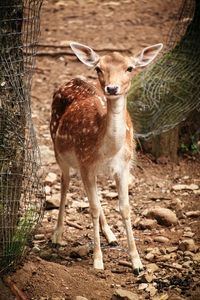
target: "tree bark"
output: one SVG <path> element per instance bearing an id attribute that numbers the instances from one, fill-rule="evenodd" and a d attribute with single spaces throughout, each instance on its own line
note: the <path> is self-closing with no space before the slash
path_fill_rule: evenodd
<path id="1" fill-rule="evenodd" d="M 23 0 L 1 0 L 0 7 L 0 261 L 2 254 L 9 256 L 9 250 L 12 244 L 12 238 L 15 232 L 19 215 L 20 201 L 22 188 L 24 161 L 25 127 L 25 108 L 23 86 L 23 61 L 22 36 Z"/>

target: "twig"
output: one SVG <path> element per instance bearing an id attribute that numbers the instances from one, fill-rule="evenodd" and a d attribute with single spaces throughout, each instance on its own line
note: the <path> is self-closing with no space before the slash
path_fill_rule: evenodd
<path id="1" fill-rule="evenodd" d="M 42 51 L 38 51 L 36 54 L 36 56 L 49 56 L 53 57 L 63 55 L 73 56 L 75 57 L 73 53 L 68 51 L 60 51 L 52 52 Z"/>
<path id="2" fill-rule="evenodd" d="M 28 300 L 27 296 L 14 284 L 9 276 L 8 277 L 4 277 L 3 280 L 4 282 L 10 289 L 15 296 L 17 300 Z"/>
<path id="3" fill-rule="evenodd" d="M 76 223 L 72 222 L 68 220 L 66 220 L 66 224 L 70 226 L 78 229 L 83 230 L 83 227 L 80 225 Z"/>
<path id="4" fill-rule="evenodd" d="M 132 268 L 132 264 L 131 263 L 126 261 L 121 260 L 117 263 L 122 266 L 126 266 Z"/>
<path id="5" fill-rule="evenodd" d="M 131 49 L 129 48 L 93 48 L 95 51 L 100 52 L 110 52 L 108 51 L 112 52 L 114 51 L 121 52 L 127 52 L 131 53 Z M 47 48 L 55 48 L 66 49 L 66 48 L 70 49 L 70 48 L 69 44 L 64 45 L 48 44 L 39 44 L 36 46 Z"/>
<path id="6" fill-rule="evenodd" d="M 175 269 L 180 270 L 180 267 L 179 267 L 169 264 L 162 262 L 157 262 L 157 264 L 163 266 Z"/>

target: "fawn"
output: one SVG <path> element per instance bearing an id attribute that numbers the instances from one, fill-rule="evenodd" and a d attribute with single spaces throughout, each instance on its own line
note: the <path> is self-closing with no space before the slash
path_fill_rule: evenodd
<path id="1" fill-rule="evenodd" d="M 143 268 L 135 243 L 132 231 L 128 193 L 128 184 L 129 170 L 131 161 L 135 156 L 135 145 L 132 122 L 126 107 L 126 96 L 131 84 L 132 74 L 135 68 L 146 66 L 155 58 L 162 48 L 162 43 L 145 48 L 137 55 L 131 58 L 125 57 L 116 52 L 101 57 L 93 50 L 88 46 L 75 42 L 71 42 L 70 45 L 72 50 L 81 62 L 87 66 L 95 68 L 99 79 L 97 83 L 90 83 L 77 78 L 73 79 L 61 87 L 54 93 L 52 105 L 52 112 L 50 126 L 51 135 L 53 142 L 56 160 L 62 172 L 61 183 L 61 199 L 57 224 L 52 237 L 52 242 L 61 244 L 64 227 L 64 216 L 66 196 L 69 183 L 69 168 L 78 168 L 88 197 L 94 230 L 94 268 L 99 269 L 104 269 L 100 242 L 99 227 L 109 243 L 116 243 L 117 241 L 115 236 L 108 225 L 98 197 L 96 179 L 99 173 L 104 173 L 113 175 L 116 182 L 119 200 L 119 207 L 126 230 L 130 257 L 134 271 L 138 274 Z"/>

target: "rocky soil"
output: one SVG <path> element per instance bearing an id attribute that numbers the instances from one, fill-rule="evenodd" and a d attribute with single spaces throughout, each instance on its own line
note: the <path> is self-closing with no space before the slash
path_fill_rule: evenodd
<path id="1" fill-rule="evenodd" d="M 158 0 L 152 1 L 141 0 L 99 1 L 95 0 L 63 1 L 48 0 L 44 2 L 41 23 L 40 55 L 38 56 L 32 91 L 33 117 L 41 151 L 47 203 L 43 220 L 36 233 L 29 254 L 21 266 L 11 277 L 12 281 L 24 292 L 28 299 L 45 299 L 108 300 L 124 299 L 181 300 L 185 299 L 196 300 L 200 299 L 200 193 L 200 157 L 179 158 L 179 164 L 157 164 L 148 156 L 139 151 L 137 163 L 132 170 L 129 193 L 132 212 L 132 221 L 135 238 L 145 269 L 138 277 L 134 275 L 130 266 L 127 250 L 126 235 L 119 212 L 117 196 L 114 180 L 103 177 L 99 178 L 99 192 L 104 210 L 110 225 L 117 237 L 119 245 L 115 247 L 107 244 L 103 236 L 101 240 L 105 267 L 105 271 L 94 271 L 92 266 L 93 232 L 88 203 L 78 174 L 72 171 L 70 187 L 68 195 L 69 205 L 66 210 L 64 241 L 67 242 L 65 246 L 55 248 L 51 243 L 50 238 L 57 219 L 60 193 L 60 173 L 55 161 L 49 133 L 50 106 L 54 88 L 75 75 L 82 75 L 93 78 L 97 75 L 87 70 L 72 57 L 63 53 L 70 50 L 55 45 L 66 45 L 68 40 L 76 40 L 88 44 L 103 53 L 105 49 L 128 49 L 128 53 L 136 52 L 142 47 L 165 40 L 174 21 L 181 1 Z M 45 47 L 48 43 L 52 47 Z"/>

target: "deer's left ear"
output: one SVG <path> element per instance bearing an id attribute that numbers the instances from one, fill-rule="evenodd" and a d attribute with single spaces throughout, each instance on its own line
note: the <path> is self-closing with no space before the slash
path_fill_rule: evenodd
<path id="1" fill-rule="evenodd" d="M 163 47 L 163 45 L 164 44 L 160 43 L 145 48 L 139 53 L 134 57 L 133 58 L 133 63 L 135 68 L 140 67 L 144 67 L 151 63 L 156 57 Z"/>
<path id="2" fill-rule="evenodd" d="M 71 48 L 74 53 L 78 58 L 81 62 L 90 67 L 95 67 L 97 63 L 98 63 L 100 58 L 98 54 L 93 50 L 89 47 L 85 45 L 75 42 L 71 42 L 70 45 Z"/>

